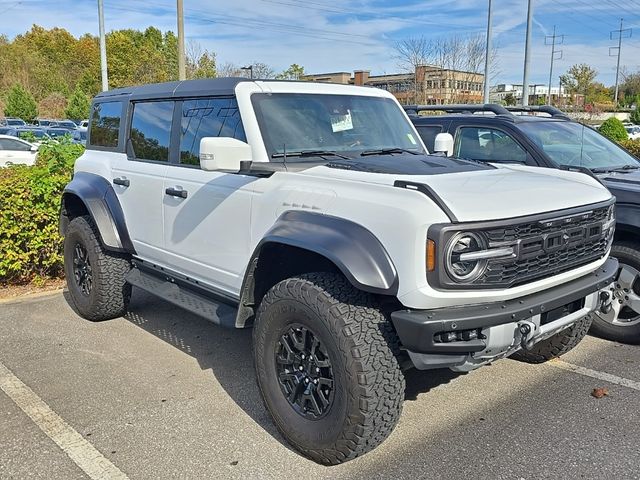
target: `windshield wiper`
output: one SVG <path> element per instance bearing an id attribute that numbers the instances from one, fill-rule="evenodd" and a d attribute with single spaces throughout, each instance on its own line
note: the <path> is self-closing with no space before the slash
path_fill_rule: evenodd
<path id="1" fill-rule="evenodd" d="M 405 153 L 409 153 L 413 155 L 420 155 L 420 153 L 415 151 L 402 148 L 387 148 L 383 149 L 375 149 L 362 151 L 360 154 L 361 156 L 382 155 L 388 155 Z"/>
<path id="2" fill-rule="evenodd" d="M 600 173 L 621 172 L 625 172 L 638 169 L 640 166 L 638 166 L 629 164 L 619 167 L 608 167 L 610 168 L 603 167 L 595 168 L 591 169 L 593 173 Z"/>
<path id="3" fill-rule="evenodd" d="M 333 156 L 341 158 L 346 160 L 350 160 L 350 158 L 333 151 L 321 150 L 305 150 L 301 151 L 293 151 L 284 153 L 275 153 L 271 155 L 271 158 L 299 157 L 309 157 L 316 156 L 320 157 L 329 156 Z"/>

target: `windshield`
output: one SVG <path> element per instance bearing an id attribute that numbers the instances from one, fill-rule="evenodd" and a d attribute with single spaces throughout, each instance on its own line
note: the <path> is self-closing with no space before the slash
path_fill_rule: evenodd
<path id="1" fill-rule="evenodd" d="M 519 124 L 519 128 L 534 142 L 539 145 L 550 158 L 560 165 L 593 169 L 610 170 L 630 165 L 640 167 L 640 162 L 620 147 L 597 132 L 581 124 L 572 122 L 541 121 L 539 122 L 528 122 Z"/>
<path id="2" fill-rule="evenodd" d="M 254 94 L 252 100 L 260 128 L 270 158 L 279 157 L 284 153 L 307 152 L 318 151 L 317 157 L 322 157 L 322 152 L 335 152 L 348 157 L 358 157 L 364 152 L 375 150 L 407 150 L 417 153 L 425 153 L 417 138 L 411 125 L 393 100 L 379 97 L 347 95 L 305 94 Z"/>
<path id="3" fill-rule="evenodd" d="M 58 128 L 60 129 L 49 129 L 47 130 L 47 134 L 53 138 L 67 135 L 71 135 L 71 133 L 66 129 Z"/>
<path id="4" fill-rule="evenodd" d="M 41 130 L 19 130 L 18 132 L 18 136 L 22 138 L 27 138 L 31 136 L 35 137 L 36 138 L 44 138 L 45 136 L 45 132 Z"/>
<path id="5" fill-rule="evenodd" d="M 18 126 L 22 126 L 26 124 L 23 120 L 17 119 L 7 119 L 6 122 L 7 125 Z"/>

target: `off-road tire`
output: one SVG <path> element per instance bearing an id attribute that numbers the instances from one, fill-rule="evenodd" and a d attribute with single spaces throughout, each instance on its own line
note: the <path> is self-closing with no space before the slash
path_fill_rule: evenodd
<path id="1" fill-rule="evenodd" d="M 522 349 L 515 353 L 510 358 L 528 363 L 539 364 L 561 356 L 567 353 L 579 344 L 588 332 L 592 322 L 591 316 L 589 315 L 579 320 L 570 327 L 545 340 L 541 341 L 534 345 L 531 349 L 527 350 Z"/>
<path id="2" fill-rule="evenodd" d="M 92 321 L 100 321 L 114 318 L 125 315 L 131 295 L 131 286 L 125 282 L 125 277 L 132 267 L 127 255 L 106 251 L 102 246 L 97 228 L 89 216 L 80 216 L 73 219 L 69 224 L 65 234 L 64 245 L 64 258 L 65 274 L 72 305 L 81 316 Z M 91 266 L 91 274 L 92 286 L 88 295 L 83 293 L 74 276 L 74 249 L 78 243 L 86 250 L 88 261 Z"/>
<path id="3" fill-rule="evenodd" d="M 374 449 L 390 435 L 400 418 L 405 389 L 405 380 L 398 361 L 399 341 L 391 322 L 376 303 L 374 296 L 356 289 L 341 275 L 330 273 L 312 273 L 281 281 L 269 290 L 261 302 L 256 317 L 253 334 L 254 359 L 259 389 L 278 430 L 295 449 L 317 462 L 328 465 L 340 464 Z M 293 324 L 301 324 L 313 331 L 326 346 L 333 369 L 335 387 L 333 401 L 325 417 L 309 420 L 296 411 L 286 398 L 279 385 L 276 370 L 275 352 L 282 333 Z"/>
<path id="4" fill-rule="evenodd" d="M 613 325 L 601 319 L 594 315 L 593 322 L 590 333 L 602 338 L 619 342 L 633 344 L 640 344 L 640 324 L 627 326 L 619 325 Z M 632 242 L 620 242 L 614 244 L 612 248 L 611 256 L 617 258 L 621 264 L 625 264 L 640 270 L 640 244 Z"/>

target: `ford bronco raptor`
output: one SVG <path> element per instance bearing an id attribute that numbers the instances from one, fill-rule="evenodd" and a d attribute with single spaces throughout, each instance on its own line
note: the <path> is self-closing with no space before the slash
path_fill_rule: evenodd
<path id="1" fill-rule="evenodd" d="M 616 198 L 617 221 L 612 253 L 621 263 L 614 282 L 607 289 L 612 299 L 611 307 L 595 311 L 591 331 L 601 337 L 628 343 L 640 344 L 640 162 L 625 150 L 596 131 L 571 119 L 559 109 L 550 106 L 504 107 L 495 104 L 479 105 L 405 106 L 428 148 L 433 148 L 436 136 L 441 133 L 448 133 L 453 136 L 450 155 L 478 161 L 498 163 L 508 162 L 534 166 L 582 171 L 599 179 Z M 445 113 L 438 115 L 418 115 L 418 112 L 431 112 Z"/>
<path id="2" fill-rule="evenodd" d="M 405 390 L 404 368 L 450 368 L 461 373 L 512 354 L 527 362 L 543 362 L 571 350 L 583 337 L 591 324 L 589 313 L 603 305 L 600 290 L 611 283 L 618 262 L 608 257 L 614 230 L 613 196 L 597 181 L 579 173 L 493 165 L 429 155 L 413 125 L 392 94 L 373 88 L 297 82 L 260 81 L 226 78 L 140 86 L 101 93 L 93 100 L 86 153 L 76 162 L 74 177 L 63 193 L 60 226 L 64 239 L 65 270 L 72 304 L 83 317 L 97 321 L 124 315 L 134 285 L 220 324 L 235 328 L 253 327 L 253 351 L 259 389 L 277 427 L 296 450 L 323 464 L 340 464 L 375 448 L 392 432 L 400 416 Z M 222 313 L 221 302 L 236 306 L 231 316 Z"/>

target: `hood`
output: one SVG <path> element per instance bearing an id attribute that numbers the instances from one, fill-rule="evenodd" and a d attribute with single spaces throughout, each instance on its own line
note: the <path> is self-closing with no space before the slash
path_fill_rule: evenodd
<path id="1" fill-rule="evenodd" d="M 514 165 L 491 166 L 487 168 L 466 168 L 462 171 L 452 171 L 442 166 L 431 169 L 429 173 L 420 172 L 415 174 L 408 173 L 406 168 L 398 168 L 396 173 L 380 172 L 380 165 L 373 171 L 358 168 L 358 162 L 332 162 L 326 165 L 310 168 L 298 173 L 320 177 L 393 186 L 397 180 L 425 184 L 439 196 L 459 221 L 479 221 L 509 218 L 561 210 L 605 201 L 611 198 L 611 194 L 596 180 L 584 174 L 543 168 Z M 400 156 L 386 156 L 390 165 L 401 161 Z M 430 161 L 436 157 L 439 162 L 456 162 L 442 157 L 422 156 Z M 351 168 L 345 167 L 342 163 L 351 164 Z M 453 169 L 457 168 L 456 163 L 451 163 Z M 365 157 L 361 163 L 367 164 Z M 471 162 L 462 162 L 468 166 Z"/>
<path id="2" fill-rule="evenodd" d="M 640 170 L 633 170 L 626 172 L 612 172 L 604 174 L 598 176 L 620 203 L 636 204 L 640 204 Z"/>

